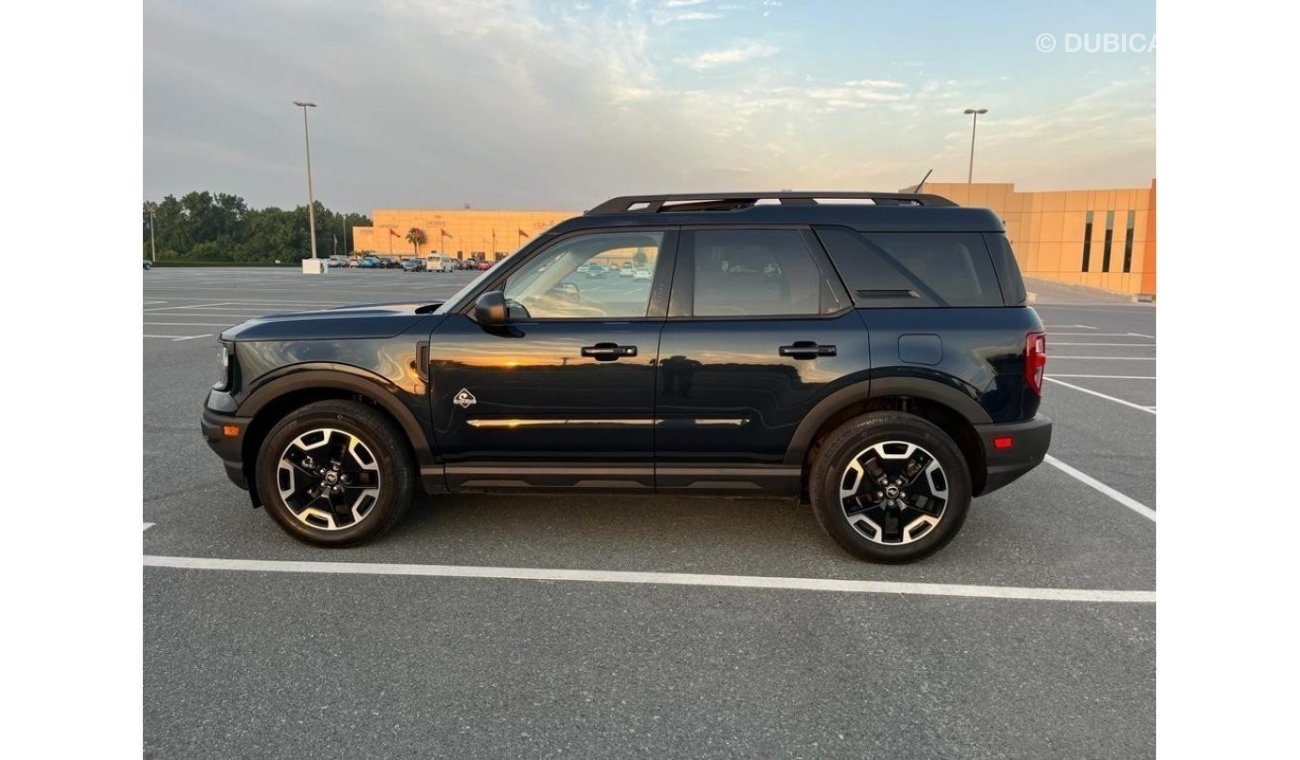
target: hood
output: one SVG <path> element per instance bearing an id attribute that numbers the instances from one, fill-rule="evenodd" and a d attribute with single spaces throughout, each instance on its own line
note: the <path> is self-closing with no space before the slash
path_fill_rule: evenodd
<path id="1" fill-rule="evenodd" d="M 222 340 L 255 341 L 369 338 L 389 338 L 404 332 L 433 313 L 445 301 L 441 300 L 350 305 L 328 309 L 270 314 L 250 320 L 228 329 L 222 333 Z"/>

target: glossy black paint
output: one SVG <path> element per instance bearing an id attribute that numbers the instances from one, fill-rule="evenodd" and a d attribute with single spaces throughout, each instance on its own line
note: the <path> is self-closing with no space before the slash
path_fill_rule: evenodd
<path id="1" fill-rule="evenodd" d="M 658 480 L 661 488 L 683 488 L 703 479 L 718 482 L 746 478 L 743 472 L 728 478 L 704 477 L 682 470 L 683 465 L 718 467 L 724 464 L 749 465 L 782 465 L 796 428 L 817 402 L 840 387 L 869 378 L 869 337 L 857 312 L 846 310 L 837 315 L 762 320 L 672 319 L 664 326 L 661 339 L 656 401 L 656 461 L 679 470 Z M 834 355 L 801 358 L 780 355 L 780 347 L 805 342 L 836 349 Z M 798 473 L 783 483 L 783 490 L 796 490 L 799 484 Z"/>
<path id="2" fill-rule="evenodd" d="M 441 299 L 423 302 L 405 302 L 355 305 L 324 310 L 272 314 L 248 321 L 227 330 L 222 335 L 223 340 L 247 342 L 271 341 L 280 342 L 298 340 L 305 341 L 391 338 L 408 330 L 442 305 Z"/>
<path id="3" fill-rule="evenodd" d="M 452 314 L 430 336 L 430 373 L 433 389 L 431 410 L 439 453 L 449 466 L 448 480 L 453 489 L 470 481 L 497 480 L 477 471 L 466 473 L 456 469 L 456 465 L 545 462 L 585 465 L 639 464 L 647 468 L 643 474 L 607 478 L 650 488 L 654 483 L 649 469 L 653 462 L 654 368 L 661 320 L 622 321 L 558 320 L 512 323 L 504 327 L 485 327 L 460 314 Z M 603 343 L 636 348 L 636 355 L 607 359 L 583 355 L 582 349 Z M 474 397 L 471 405 L 456 404 L 455 397 L 464 389 Z"/>
<path id="4" fill-rule="evenodd" d="M 1050 424 L 1036 414 L 1040 398 L 1023 382 L 1024 336 L 1043 327 L 1031 308 L 855 308 L 809 225 L 831 224 L 876 231 L 941 230 L 998 234 L 1003 230 L 996 216 L 984 209 L 836 206 L 761 206 L 731 211 L 601 214 L 564 221 L 448 300 L 360 306 L 266 316 L 229 329 L 221 337 L 235 347 L 231 387 L 209 394 L 203 428 L 235 481 L 246 486 L 259 439 L 289 403 L 321 393 L 366 399 L 393 417 L 408 435 L 426 490 L 523 488 L 676 489 L 797 493 L 806 453 L 823 423 L 848 406 L 879 398 L 921 399 L 943 407 L 983 446 L 971 463 L 999 470 L 980 480 L 984 492 L 1009 482 L 1039 462 L 1050 438 Z M 474 322 L 475 299 L 499 287 L 520 264 L 566 235 L 609 228 L 668 231 L 646 318 L 622 320 L 512 320 L 502 326 Z M 677 231 L 718 225 L 798 229 L 824 276 L 823 314 L 780 318 L 695 318 L 690 312 L 691 277 L 689 243 L 677 250 Z M 995 455 L 990 441 L 1004 425 L 1019 426 L 1031 451 Z M 245 430 L 237 444 L 212 434 L 228 420 Z M 584 355 L 584 347 L 635 347 L 635 354 Z M 474 397 L 471 405 L 455 403 L 462 389 Z"/>
<path id="5" fill-rule="evenodd" d="M 988 419 L 970 420 L 974 422 L 1012 422 L 1033 417 L 1037 412 L 1040 399 L 1025 383 L 1023 374 L 1026 333 L 1043 330 L 1042 323 L 1031 307 L 1003 308 L 897 309 L 858 309 L 871 335 L 871 379 L 902 378 L 933 383 L 950 388 L 973 401 Z M 909 339 L 923 335 L 938 343 L 939 360 L 932 364 L 927 356 L 907 360 L 903 355 Z"/>

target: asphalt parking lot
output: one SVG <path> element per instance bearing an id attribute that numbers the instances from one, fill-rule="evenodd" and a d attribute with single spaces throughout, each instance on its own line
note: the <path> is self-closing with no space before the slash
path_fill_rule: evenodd
<path id="1" fill-rule="evenodd" d="M 344 270 L 312 278 L 287 269 L 163 269 L 144 272 L 144 741 L 148 757 L 1034 757 L 1152 757 L 1155 751 L 1155 307 L 1035 282 L 1036 307 L 1048 326 L 1049 364 L 1044 410 L 1055 421 L 1051 461 L 1016 483 L 974 503 L 962 533 L 946 549 L 919 564 L 891 568 L 854 561 L 821 533 L 808 507 L 782 500 L 746 501 L 699 497 L 455 496 L 420 500 L 403 523 L 374 545 L 328 552 L 294 542 L 229 482 L 197 431 L 200 405 L 216 371 L 214 343 L 222 328 L 263 313 L 352 303 L 447 297 L 476 274 Z M 284 563 L 344 563 L 334 568 Z"/>

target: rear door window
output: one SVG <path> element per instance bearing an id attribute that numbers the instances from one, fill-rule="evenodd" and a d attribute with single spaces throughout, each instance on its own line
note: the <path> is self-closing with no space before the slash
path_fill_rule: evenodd
<path id="1" fill-rule="evenodd" d="M 694 316 L 723 317 L 813 315 L 820 314 L 823 294 L 821 273 L 797 231 L 791 229 L 747 230 L 723 230 L 699 230 L 688 236 L 694 240 L 694 285 L 693 312 Z"/>
<path id="2" fill-rule="evenodd" d="M 842 227 L 817 227 L 816 231 L 857 305 L 861 307 L 980 307 L 1004 305 L 1003 296 L 983 236 L 979 233 L 920 232 L 888 233 L 875 232 L 865 233 Z"/>

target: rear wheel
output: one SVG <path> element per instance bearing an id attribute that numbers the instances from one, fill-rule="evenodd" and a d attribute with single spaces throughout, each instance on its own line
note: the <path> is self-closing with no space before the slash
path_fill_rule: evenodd
<path id="1" fill-rule="evenodd" d="M 257 489 L 262 502 L 281 527 L 300 540 L 323 546 L 339 546 L 359 543 L 380 534 L 398 521 L 412 500 L 414 477 L 410 456 L 400 430 L 388 418 L 360 402 L 331 400 L 313 403 L 292 412 L 275 425 L 262 443 L 257 464 Z"/>
<path id="2" fill-rule="evenodd" d="M 861 559 L 882 563 L 903 563 L 918 560 L 944 547 L 959 531 L 968 510 L 972 490 L 969 469 L 955 442 L 942 430 L 923 418 L 900 412 L 875 412 L 851 419 L 832 432 L 825 441 L 810 472 L 810 495 L 818 523 L 840 546 Z"/>

